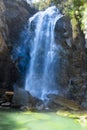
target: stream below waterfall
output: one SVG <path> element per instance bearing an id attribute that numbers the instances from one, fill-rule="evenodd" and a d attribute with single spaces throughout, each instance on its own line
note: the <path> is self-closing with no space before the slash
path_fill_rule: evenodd
<path id="1" fill-rule="evenodd" d="M 9 130 L 87 130 L 87 126 L 82 125 L 76 120 L 78 119 L 73 119 L 66 117 L 59 116 L 55 113 L 51 112 L 42 113 L 32 112 L 17 112 L 16 110 L 16 112 L 12 110 L 7 110 L 3 112 L 1 110 L 0 115 L 0 130 L 6 130 L 4 129 Z"/>

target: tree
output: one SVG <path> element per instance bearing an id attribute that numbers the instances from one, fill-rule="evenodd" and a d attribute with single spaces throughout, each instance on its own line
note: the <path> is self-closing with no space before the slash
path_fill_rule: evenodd
<path id="1" fill-rule="evenodd" d="M 65 0 L 67 1 L 63 4 L 62 9 L 63 7 L 63 13 L 69 16 L 72 22 L 72 25 L 74 29 L 74 38 L 80 37 L 78 38 L 80 43 L 82 47 L 84 47 L 85 41 L 85 37 L 83 31 L 83 25 L 84 27 L 82 20 L 83 22 L 83 14 L 86 7 L 84 6 L 87 4 L 87 0 Z"/>

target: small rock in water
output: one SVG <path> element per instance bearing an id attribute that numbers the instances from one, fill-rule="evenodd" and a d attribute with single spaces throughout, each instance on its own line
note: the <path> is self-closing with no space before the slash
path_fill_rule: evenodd
<path id="1" fill-rule="evenodd" d="M 0 105 L 4 102 L 1 100 L 0 103 Z"/>
<path id="2" fill-rule="evenodd" d="M 44 109 L 45 105 L 44 107 L 44 104 L 40 104 L 42 105 L 38 105 L 37 104 L 36 109 L 40 111 Z"/>
<path id="3" fill-rule="evenodd" d="M 6 103 L 2 103 L 1 106 L 4 107 L 8 107 L 12 104 L 9 102 L 4 102 Z"/>
<path id="4" fill-rule="evenodd" d="M 25 111 L 29 110 L 29 107 L 27 106 L 22 106 L 21 105 L 20 110 Z"/>
<path id="5" fill-rule="evenodd" d="M 81 105 L 83 108 L 87 110 L 87 100 L 83 102 L 82 101 Z"/>
<path id="6" fill-rule="evenodd" d="M 1 109 L 3 107 L 1 106 L 0 106 Z"/>
<path id="7" fill-rule="evenodd" d="M 30 101 L 31 103 L 31 97 L 32 97 L 30 93 L 23 89 L 15 86 L 14 89 L 14 93 L 13 97 L 12 102 L 14 106 L 30 106 L 31 105 Z"/>

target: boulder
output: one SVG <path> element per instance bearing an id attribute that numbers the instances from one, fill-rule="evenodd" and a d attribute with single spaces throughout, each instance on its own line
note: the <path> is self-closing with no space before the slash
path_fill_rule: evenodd
<path id="1" fill-rule="evenodd" d="M 72 110 L 80 110 L 81 106 L 80 108 L 80 105 L 75 102 L 76 101 L 70 100 L 62 96 L 51 94 L 49 94 L 48 97 L 50 99 L 55 103 L 67 108 L 71 109 Z"/>
<path id="2" fill-rule="evenodd" d="M 43 103 L 41 100 L 34 97 L 27 91 L 25 89 L 21 88 L 15 86 L 14 89 L 14 93 L 12 101 L 12 106 L 17 107 L 18 106 L 22 108 L 26 108 L 33 109 L 33 108 L 37 109 L 39 105 L 40 107 Z"/>
<path id="3" fill-rule="evenodd" d="M 6 103 L 2 103 L 1 106 L 4 107 L 10 107 L 11 105 L 11 103 L 9 102 L 4 102 Z"/>
<path id="4" fill-rule="evenodd" d="M 18 87 L 14 87 L 14 93 L 12 101 L 14 107 L 15 106 L 29 106 L 30 108 L 31 104 L 31 97 L 32 97 L 29 92 L 23 89 Z"/>
<path id="5" fill-rule="evenodd" d="M 86 110 L 87 110 L 87 99 L 85 102 L 84 100 L 81 104 L 82 107 Z"/>

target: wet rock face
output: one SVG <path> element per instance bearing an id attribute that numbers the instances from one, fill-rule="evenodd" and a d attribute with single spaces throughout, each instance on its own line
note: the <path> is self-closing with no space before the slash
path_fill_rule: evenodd
<path id="1" fill-rule="evenodd" d="M 84 48 L 82 48 L 82 43 L 83 45 L 84 41 L 86 39 L 80 38 L 79 37 L 84 37 L 80 35 L 82 34 L 79 34 L 77 38 L 76 37 L 73 41 L 71 52 L 71 56 L 70 63 L 71 70 L 70 73 L 71 71 L 71 76 L 69 82 L 69 93 L 68 95 L 71 99 L 76 100 L 83 106 L 81 107 L 86 107 L 85 102 L 86 104 L 86 100 L 87 101 L 85 96 L 87 92 L 87 73 L 86 75 L 87 71 L 87 54 L 84 44 L 83 47 L 84 45 Z M 83 41 L 80 40 L 83 39 Z M 83 103 L 84 101 L 84 105 Z"/>
<path id="2" fill-rule="evenodd" d="M 63 77 L 59 79 L 60 84 L 63 86 L 67 86 L 67 90 L 68 90 L 67 94 L 68 98 L 69 98 L 78 102 L 83 107 L 86 109 L 87 109 L 87 96 L 86 98 L 87 92 L 87 61 L 87 53 L 85 49 L 83 47 L 82 49 L 82 44 L 80 38 L 72 40 L 74 41 L 72 42 L 70 42 L 72 38 L 72 32 L 71 25 L 69 21 L 66 17 L 64 17 L 57 21 L 55 29 L 55 35 L 56 43 L 58 44 L 62 43 L 62 48 L 63 46 L 64 50 L 65 51 L 61 52 L 62 59 L 63 59 L 61 67 L 62 67 L 60 74 L 60 77 Z M 61 35 L 58 34 L 62 33 L 61 34 Z M 80 37 L 79 35 L 78 37 Z"/>
<path id="3" fill-rule="evenodd" d="M 68 47 L 66 48 L 71 47 L 72 47 L 72 27 L 70 21 L 70 19 L 68 17 L 64 16 L 58 20 L 55 27 L 55 39 L 57 43 L 58 44 L 62 44 L 63 47 Z"/>
<path id="4" fill-rule="evenodd" d="M 86 98 L 85 96 L 87 92 L 87 73 L 86 75 L 87 71 L 87 54 L 85 49 L 83 47 L 82 49 L 82 44 L 80 40 L 81 39 L 76 39 L 78 40 L 74 40 L 72 47 L 71 54 L 70 65 L 71 69 L 70 73 L 71 71 L 71 77 L 70 75 L 69 83 L 68 88 L 69 86 L 69 92 L 68 94 L 69 98 L 74 99 L 72 100 L 77 100 L 79 104 L 83 105 L 81 106 L 87 109 L 86 104 L 87 99 Z"/>
<path id="5" fill-rule="evenodd" d="M 57 46 L 58 44 L 62 46 L 63 49 L 60 54 L 61 59 L 60 66 L 61 69 L 60 70 L 58 73 L 59 77 L 58 79 L 60 80 L 58 81 L 61 87 L 65 87 L 68 86 L 68 82 L 70 77 L 70 64 L 69 62 L 71 53 L 72 43 L 72 27 L 70 21 L 70 19 L 68 17 L 64 16 L 58 20 L 55 27 L 55 39 Z"/>
<path id="6" fill-rule="evenodd" d="M 14 41 L 16 40 L 19 34 L 22 29 L 23 25 L 26 23 L 28 18 L 36 12 L 34 9 L 29 6 L 26 2 L 22 0 L 21 1 L 13 0 L 15 1 L 9 0 L 0 0 L 0 90 L 4 89 L 7 90 L 12 90 L 13 83 L 18 79 L 18 76 L 19 74 L 17 69 L 15 63 L 12 62 L 14 61 L 12 61 L 10 53 L 12 49 Z"/>

